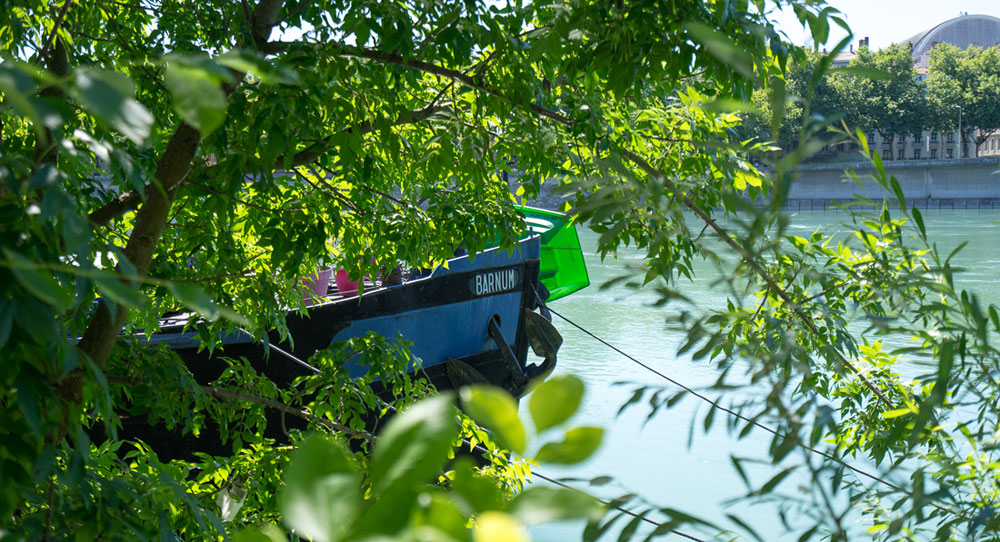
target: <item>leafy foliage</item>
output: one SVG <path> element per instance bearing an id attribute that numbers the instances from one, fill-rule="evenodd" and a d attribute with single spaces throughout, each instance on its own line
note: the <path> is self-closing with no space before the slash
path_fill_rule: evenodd
<path id="1" fill-rule="evenodd" d="M 532 449 L 534 436 L 514 414 L 510 400 L 486 388 L 460 393 L 473 422 L 401 370 L 415 362 L 398 342 L 370 336 L 312 357 L 320 372 L 281 388 L 235 358 L 216 382 L 200 383 L 172 353 L 140 343 L 137 332 L 153 333 L 167 312 L 192 311 L 186 327 L 211 351 L 223 333 L 284 333 L 288 310 L 306 311 L 301 282 L 320 265 L 341 265 L 356 277 L 400 259 L 415 267 L 442 262 L 462 243 L 473 253 L 498 237 L 509 248 L 524 227 L 503 171 L 522 170 L 517 194 L 532 198 L 548 177 L 563 184 L 575 217 L 598 231 L 604 257 L 629 244 L 647 252 L 639 284 L 653 285 L 668 308 L 699 259 L 716 265 L 731 296 L 726 306 L 670 313 L 686 339 L 681 351 L 719 367 L 719 390 L 747 385 L 757 393 L 731 409 L 739 436 L 773 425 L 767 462 L 778 466 L 763 484 L 747 480 L 746 499 L 783 502 L 783 511 L 815 519 L 800 537 L 845 539 L 848 507 L 860 505 L 875 536 L 890 539 L 996 539 L 997 311 L 956 288 L 954 266 L 928 242 L 922 218 L 874 155 L 878 181 L 895 207 L 847 215 L 854 238 L 791 235 L 782 208 L 798 164 L 832 137 L 869 148 L 854 132 L 825 130 L 844 118 L 866 128 L 861 117 L 825 114 L 820 103 L 836 103 L 836 85 L 824 83 L 831 56 L 813 56 L 782 42 L 765 13 L 776 5 L 787 6 L 821 43 L 833 24 L 844 25 L 832 8 L 810 1 L 468 2 L 142 2 L 89 3 L 27 1 L 0 11 L 0 130 L 0 526 L 28 539 L 224 538 L 281 540 L 286 526 L 303 536 L 331 540 L 376 536 L 468 540 L 523 539 L 525 523 L 584 516 L 591 520 L 584 538 L 594 539 L 627 514 L 591 518 L 591 501 L 570 490 L 522 489 L 529 467 L 503 450 Z M 573 378 L 557 377 L 538 388 L 528 405 L 535 430 L 538 459 L 570 464 L 589 458 L 603 437 L 600 427 L 563 427 L 583 393 Z M 229 448 L 169 462 L 140 440 L 120 438 L 133 416 L 191 436 L 217 434 Z M 738 132 L 755 92 L 771 109 L 756 125 L 777 134 L 786 115 L 799 146 L 781 158 Z M 664 518 L 650 537 L 690 524 L 723 529 L 680 510 L 626 495 L 611 505 L 637 505 Z M 917 338 L 913 350 L 883 352 L 875 335 L 898 333 Z M 637 389 L 636 401 L 649 391 L 651 416 L 688 396 Z M 872 462 L 892 484 L 854 477 L 853 458 Z M 792 499 L 780 493 L 795 473 L 809 473 L 808 494 Z M 346 378 L 343 361 L 360 354 L 371 371 L 360 381 Z M 475 469 L 455 451 L 468 447 L 486 455 L 487 469 Z M 901 68 L 883 91 L 911 96 Z M 926 374 L 900 376 L 909 358 L 927 362 Z M 368 386 L 377 377 L 394 396 L 383 404 Z M 730 516 L 734 530 L 756 536 L 746 519 Z M 632 516 L 621 538 L 635 537 L 641 519 Z M 724 407 L 715 403 L 702 422 L 708 429 Z M 968 94 L 967 84 L 948 80 L 940 88 Z M 895 117 L 884 130 L 910 129 Z"/>

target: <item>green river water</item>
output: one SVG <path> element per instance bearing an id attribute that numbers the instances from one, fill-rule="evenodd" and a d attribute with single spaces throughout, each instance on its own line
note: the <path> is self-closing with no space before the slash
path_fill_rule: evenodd
<path id="1" fill-rule="evenodd" d="M 553 320 L 564 339 L 556 372 L 570 372 L 584 379 L 588 389 L 575 423 L 605 427 L 605 441 L 599 452 L 584 464 L 570 468 L 539 467 L 537 471 L 552 477 L 589 479 L 601 475 L 612 476 L 614 482 L 594 488 L 581 481 L 571 483 L 604 498 L 635 492 L 659 507 L 669 507 L 687 512 L 726 528 L 734 527 L 725 514 L 735 514 L 749 523 L 766 540 L 796 540 L 781 527 L 775 505 L 723 504 L 744 492 L 744 486 L 730 464 L 730 454 L 763 458 L 771 436 L 759 431 L 742 440 L 730 435 L 720 412 L 709 432 L 702 431 L 702 420 L 708 409 L 705 403 L 689 397 L 645 423 L 648 410 L 644 405 L 615 415 L 637 387 L 670 385 L 554 316 Z M 650 292 L 636 292 L 620 286 L 601 291 L 599 285 L 623 273 L 628 265 L 641 263 L 641 253 L 627 250 L 620 253 L 617 261 L 595 257 L 596 233 L 580 231 L 592 283 L 591 287 L 552 304 L 552 308 L 642 361 L 686 385 L 697 388 L 709 386 L 718 376 L 710 365 L 675 355 L 684 337 L 666 329 L 666 318 L 679 310 L 674 304 L 658 308 L 649 306 L 656 296 Z M 960 286 L 980 294 L 982 301 L 1000 305 L 1000 211 L 926 211 L 924 216 L 930 238 L 946 253 L 966 240 L 968 245 L 953 261 L 966 270 L 957 279 Z M 726 296 L 712 288 L 714 276 L 706 264 L 694 282 L 679 282 L 677 287 L 701 307 L 724 306 Z M 804 236 L 819 228 L 826 232 L 835 231 L 845 215 L 839 211 L 794 213 L 791 232 Z M 557 542 L 581 539 L 582 521 L 531 526 L 534 540 Z M 730 540 L 716 531 L 686 527 L 680 529 L 707 540 Z M 759 485 L 778 471 L 762 466 L 750 475 Z M 628 520 L 622 520 L 601 540 L 615 540 Z M 857 540 L 870 539 L 864 532 L 867 526 L 853 519 Z M 794 495 L 799 480 L 785 481 L 783 493 Z M 804 514 L 792 519 L 801 527 L 810 523 Z M 527 400 L 521 401 L 522 415 L 527 416 Z M 666 535 L 663 540 L 683 540 L 675 535 Z M 537 479 L 532 483 L 547 484 Z"/>

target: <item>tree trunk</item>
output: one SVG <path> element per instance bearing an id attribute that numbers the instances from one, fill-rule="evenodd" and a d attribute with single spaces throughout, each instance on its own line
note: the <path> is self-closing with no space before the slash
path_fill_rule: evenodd
<path id="1" fill-rule="evenodd" d="M 199 131 L 186 123 L 182 123 L 173 134 L 162 157 L 158 163 L 155 176 L 158 186 L 151 190 L 147 199 L 137 213 L 134 226 L 123 254 L 134 267 L 137 275 L 142 278 L 148 273 L 154 251 L 164 228 L 176 193 L 190 169 L 200 138 Z M 77 347 L 99 367 L 103 366 L 126 319 L 127 308 L 117 304 L 112 311 L 107 304 L 103 304 L 97 310 Z M 78 390 L 69 392 L 75 397 Z"/>
<path id="2" fill-rule="evenodd" d="M 43 127 L 44 138 L 36 140 L 33 159 L 36 165 L 47 164 L 53 164 L 57 163 L 59 147 L 53 141 L 51 128 Z M 67 50 L 62 39 L 57 36 L 54 40 L 52 51 L 49 53 L 46 67 L 48 71 L 60 78 L 65 78 L 69 73 L 69 62 Z M 61 100 L 65 98 L 65 92 L 61 86 L 48 86 L 39 91 L 39 96 L 44 99 Z"/>

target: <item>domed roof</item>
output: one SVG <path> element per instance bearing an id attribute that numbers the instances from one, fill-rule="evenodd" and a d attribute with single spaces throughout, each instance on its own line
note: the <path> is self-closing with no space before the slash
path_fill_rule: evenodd
<path id="1" fill-rule="evenodd" d="M 917 67 L 926 67 L 930 50 L 933 46 L 944 42 L 949 43 L 963 49 L 973 46 L 985 48 L 1000 44 L 1000 18 L 988 15 L 963 15 L 944 22 L 930 29 L 915 35 L 902 43 L 909 43 L 912 47 L 911 53 L 916 62 Z"/>

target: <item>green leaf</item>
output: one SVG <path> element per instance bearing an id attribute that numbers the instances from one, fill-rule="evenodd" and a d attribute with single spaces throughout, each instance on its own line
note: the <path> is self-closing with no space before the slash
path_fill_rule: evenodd
<path id="1" fill-rule="evenodd" d="M 756 493 L 760 495 L 764 495 L 772 491 L 790 474 L 798 467 L 790 467 L 783 470 L 766 482 Z"/>
<path id="2" fill-rule="evenodd" d="M 626 542 L 631 541 L 638 528 L 650 510 L 644 510 L 631 519 L 622 530 L 619 535 L 618 542 Z"/>
<path id="3" fill-rule="evenodd" d="M 566 432 L 564 441 L 548 443 L 541 448 L 536 456 L 536 461 L 559 464 L 574 464 L 584 461 L 594 453 L 600 445 L 603 438 L 603 428 L 583 426 L 571 429 Z"/>
<path id="4" fill-rule="evenodd" d="M 954 343 L 949 341 L 942 344 L 939 355 L 939 362 L 937 379 L 935 385 L 934 393 L 940 397 L 939 401 L 945 397 L 950 381 L 951 373 L 954 363 Z"/>
<path id="5" fill-rule="evenodd" d="M 522 453 L 526 445 L 526 432 L 518 416 L 517 402 L 506 392 L 498 388 L 480 385 L 461 389 L 461 399 L 462 409 L 478 423 L 491 430 L 501 445 L 518 453 Z"/>
<path id="6" fill-rule="evenodd" d="M 168 284 L 168 288 L 172 295 L 187 307 L 200 315 L 207 320 L 212 321 L 216 321 L 221 315 L 219 308 L 208 294 L 200 288 L 191 284 L 174 282 Z"/>
<path id="7" fill-rule="evenodd" d="M 470 533 L 467 527 L 468 518 L 462 514 L 452 501 L 440 491 L 431 492 L 417 519 L 421 525 L 433 528 L 436 531 L 433 536 L 428 536 L 426 539 L 448 541 L 446 540 L 463 541 L 470 539 Z M 421 503 L 426 500 L 421 496 Z"/>
<path id="8" fill-rule="evenodd" d="M 540 432 L 564 422 L 572 416 L 579 407 L 584 391 L 584 385 L 581 379 L 572 375 L 564 374 L 549 378 L 536 387 L 529 397 L 529 408 L 536 430 Z"/>
<path id="9" fill-rule="evenodd" d="M 471 460 L 467 457 L 458 459 L 453 470 L 454 476 L 451 485 L 451 489 L 463 498 L 475 513 L 499 508 L 502 501 L 499 489 L 494 481 L 475 472 Z"/>
<path id="10" fill-rule="evenodd" d="M 280 84 L 294 84 L 298 82 L 298 77 L 295 72 L 283 67 L 276 66 L 252 51 L 240 50 L 231 50 L 216 58 L 216 62 L 220 65 L 240 72 L 251 73 L 260 78 L 262 82 Z"/>
<path id="11" fill-rule="evenodd" d="M 73 302 L 73 294 L 70 289 L 62 287 L 49 273 L 39 270 L 39 266 L 30 260 L 10 250 L 5 248 L 4 252 L 8 265 L 18 282 L 33 295 L 44 302 L 54 307 L 60 312 L 69 308 Z"/>
<path id="12" fill-rule="evenodd" d="M 603 476 L 598 476 L 593 478 L 589 480 L 589 484 L 593 486 L 602 486 L 607 484 L 613 481 L 612 477 L 605 475 L 601 475 Z"/>
<path id="13" fill-rule="evenodd" d="M 37 434 L 41 434 L 42 418 L 41 420 L 40 397 L 37 387 L 38 382 L 43 381 L 43 376 L 35 372 L 33 368 L 25 368 L 15 383 L 17 391 L 17 398 L 23 414 L 33 431 Z"/>
<path id="14" fill-rule="evenodd" d="M 114 276 L 107 276 L 99 275 L 92 278 L 94 282 L 102 294 L 117 303 L 128 307 L 135 308 L 143 306 L 148 302 L 148 298 L 144 296 L 133 286 L 128 285 Z"/>
<path id="15" fill-rule="evenodd" d="M 476 517 L 473 539 L 477 542 L 528 542 L 530 537 L 524 525 L 508 514 L 496 511 L 488 511 Z"/>
<path id="16" fill-rule="evenodd" d="M 697 22 L 690 22 L 684 25 L 685 30 L 691 34 L 695 40 L 703 44 L 710 54 L 727 65 L 735 71 L 748 78 L 754 78 L 754 60 L 747 51 L 732 41 L 729 37 L 705 24 Z"/>
<path id="17" fill-rule="evenodd" d="M 9 339 L 13 324 L 16 309 L 14 303 L 5 299 L 0 304 L 0 349 L 2 349 Z"/>
<path id="18" fill-rule="evenodd" d="M 222 77 L 203 63 L 194 63 L 180 57 L 171 57 L 167 63 L 165 82 L 172 95 L 174 110 L 188 123 L 197 129 L 203 138 L 221 125 L 225 118 L 227 104 L 225 94 L 220 86 Z"/>
<path id="19" fill-rule="evenodd" d="M 451 394 L 442 394 L 419 401 L 392 419 L 376 441 L 372 455 L 369 476 L 376 491 L 382 492 L 391 486 L 398 485 L 412 487 L 425 483 L 442 471 L 453 442 L 459 431 Z"/>
<path id="20" fill-rule="evenodd" d="M 17 63 L 4 60 L 0 65 L 0 91 L 4 96 L 4 101 L 12 105 L 19 114 L 31 119 L 38 133 L 42 133 L 43 124 L 42 115 L 30 98 L 37 92 L 37 84 L 30 74 Z"/>
<path id="21" fill-rule="evenodd" d="M 235 533 L 232 538 L 233 542 L 286 542 L 287 539 L 279 528 L 273 524 L 264 524 L 266 525 L 252 527 L 241 530 Z"/>
<path id="22" fill-rule="evenodd" d="M 914 411 L 909 408 L 901 408 L 887 411 L 881 414 L 883 419 L 891 419 L 900 417 L 914 413 Z"/>
<path id="23" fill-rule="evenodd" d="M 134 91 L 130 80 L 123 74 L 87 67 L 77 69 L 74 73 L 75 84 L 71 89 L 71 94 L 87 109 L 101 120 L 117 130 L 135 143 L 140 144 L 148 137 L 153 123 L 153 118 L 149 111 L 132 97 Z"/>
<path id="24" fill-rule="evenodd" d="M 912 214 L 915 222 L 920 232 L 922 238 L 926 240 L 927 237 L 925 225 L 922 214 L 915 205 L 912 209 Z"/>
<path id="25" fill-rule="evenodd" d="M 383 492 L 376 498 L 372 500 L 370 505 L 357 520 L 353 528 L 346 537 L 349 540 L 356 540 L 381 535 L 395 538 L 409 523 L 413 510 L 417 503 L 417 492 L 405 487 L 398 487 Z"/>
<path id="26" fill-rule="evenodd" d="M 279 507 L 286 522 L 300 534 L 319 542 L 339 540 L 356 517 L 362 505 L 361 478 L 352 459 L 343 445 L 323 435 L 312 435 L 294 452 L 285 473 L 285 487 L 279 498 Z"/>
<path id="27" fill-rule="evenodd" d="M 906 205 L 904 194 L 902 189 L 898 181 L 895 176 L 890 176 L 890 184 L 891 188 L 899 203 L 900 207 L 905 209 Z"/>
<path id="28" fill-rule="evenodd" d="M 533 486 L 522 491 L 511 501 L 508 511 L 524 523 L 533 524 L 571 519 L 595 517 L 600 514 L 602 507 L 594 498 L 578 490 L 540 486 Z"/>

